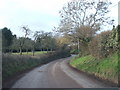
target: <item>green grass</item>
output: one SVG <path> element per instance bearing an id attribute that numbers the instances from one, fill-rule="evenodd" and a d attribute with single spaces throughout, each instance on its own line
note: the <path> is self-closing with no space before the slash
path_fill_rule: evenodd
<path id="1" fill-rule="evenodd" d="M 35 51 L 35 55 L 39 55 L 47 53 L 47 51 Z M 31 52 L 27 52 L 29 53 L 25 52 L 22 52 L 22 55 L 32 55 L 34 53 Z M 19 55 L 21 53 L 13 53 L 11 54 Z"/>
<path id="2" fill-rule="evenodd" d="M 75 58 L 70 61 L 70 65 L 80 70 L 93 74 L 100 77 L 104 79 L 108 79 L 116 83 L 118 83 L 118 54 L 116 53 L 111 56 L 110 57 L 99 60 L 97 60 L 93 57 L 91 55 L 78 58 Z"/>

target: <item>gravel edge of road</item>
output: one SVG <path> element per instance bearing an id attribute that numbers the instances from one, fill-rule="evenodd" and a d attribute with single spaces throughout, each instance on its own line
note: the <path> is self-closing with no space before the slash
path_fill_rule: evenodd
<path id="1" fill-rule="evenodd" d="M 94 79 L 100 80 L 99 81 L 104 83 L 105 84 L 110 86 L 114 88 L 115 86 L 115 88 L 120 86 L 119 85 L 107 79 L 104 79 L 100 77 L 93 74 L 91 74 L 87 72 L 85 72 L 74 67 L 69 64 L 69 63 L 70 59 L 67 64 L 68 64 L 69 67 L 75 70 L 80 73 L 84 73 L 83 74 L 88 76 Z"/>

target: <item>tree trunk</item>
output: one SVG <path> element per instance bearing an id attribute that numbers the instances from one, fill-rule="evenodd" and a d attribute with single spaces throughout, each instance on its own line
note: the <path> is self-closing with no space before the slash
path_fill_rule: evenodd
<path id="1" fill-rule="evenodd" d="M 20 47 L 20 55 L 22 55 L 22 47 Z"/>
<path id="2" fill-rule="evenodd" d="M 79 54 L 80 50 L 80 42 L 78 38 L 78 55 L 81 55 Z"/>
<path id="3" fill-rule="evenodd" d="M 27 55 L 28 53 L 28 49 L 26 49 Z"/>
<path id="4" fill-rule="evenodd" d="M 33 51 L 33 55 L 34 57 L 34 53 L 35 53 L 33 48 L 32 53 Z"/>

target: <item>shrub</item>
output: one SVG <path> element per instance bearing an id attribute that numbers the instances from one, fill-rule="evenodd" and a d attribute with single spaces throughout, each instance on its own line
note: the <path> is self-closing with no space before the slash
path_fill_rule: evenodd
<path id="1" fill-rule="evenodd" d="M 120 41 L 119 36 L 120 32 L 119 34 L 119 30 L 117 27 L 116 29 L 114 25 L 112 31 L 108 31 L 102 32 L 93 38 L 93 39 L 89 44 L 89 48 L 91 55 L 99 59 L 102 58 L 106 58 L 106 57 L 111 55 L 116 52 L 120 50 L 119 49 L 120 45 L 119 47 Z"/>
<path id="2" fill-rule="evenodd" d="M 89 48 L 91 55 L 99 59 L 102 58 L 104 58 L 108 56 L 111 51 L 110 47 L 109 49 L 107 45 L 108 43 L 108 38 L 109 40 L 108 36 L 109 37 L 111 32 L 109 31 L 105 31 L 107 32 L 102 32 L 102 33 L 94 37 L 93 39 L 89 44 Z"/>

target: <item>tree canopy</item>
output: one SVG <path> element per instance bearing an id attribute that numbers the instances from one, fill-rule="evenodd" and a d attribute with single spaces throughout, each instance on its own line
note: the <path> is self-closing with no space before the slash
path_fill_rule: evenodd
<path id="1" fill-rule="evenodd" d="M 13 36 L 11 31 L 9 31 L 11 30 L 6 27 L 5 26 L 2 30 L 1 28 L 2 34 L 2 46 L 3 52 L 6 52 L 11 44 L 12 44 Z"/>

